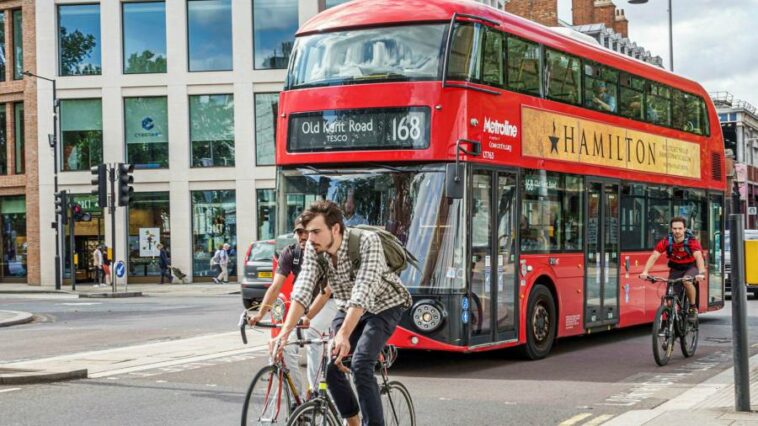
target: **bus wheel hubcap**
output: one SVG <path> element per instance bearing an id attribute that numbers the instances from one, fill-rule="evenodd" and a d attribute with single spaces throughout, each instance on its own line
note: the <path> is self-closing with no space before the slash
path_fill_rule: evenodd
<path id="1" fill-rule="evenodd" d="M 547 336 L 549 331 L 549 316 L 547 311 L 544 306 L 540 304 L 541 305 L 536 306 L 533 317 L 533 330 L 536 340 L 540 341 L 545 340 Z"/>

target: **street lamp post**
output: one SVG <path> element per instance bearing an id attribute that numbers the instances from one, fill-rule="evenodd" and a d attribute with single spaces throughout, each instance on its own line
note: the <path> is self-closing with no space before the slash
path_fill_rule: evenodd
<path id="1" fill-rule="evenodd" d="M 53 132 L 49 139 L 49 146 L 53 149 L 54 163 L 54 194 L 57 194 L 59 189 L 58 182 L 58 121 L 59 103 L 57 98 L 56 81 L 57 80 L 37 75 L 27 70 L 23 72 L 23 75 L 30 77 L 44 80 L 52 83 L 53 104 Z M 62 277 L 61 246 L 60 217 L 57 213 L 55 217 L 54 227 L 56 231 L 55 248 L 55 286 L 56 290 L 60 290 L 62 286 Z M 68 209 L 68 206 L 63 207 Z M 72 274 L 75 272 L 72 269 Z"/>
<path id="2" fill-rule="evenodd" d="M 673 59 L 673 35 L 672 14 L 673 16 L 672 7 L 672 0 L 668 0 L 668 9 L 669 43 L 669 51 L 670 69 L 673 73 L 674 70 Z M 643 4 L 648 2 L 648 0 L 628 0 L 628 3 L 633 4 Z"/>

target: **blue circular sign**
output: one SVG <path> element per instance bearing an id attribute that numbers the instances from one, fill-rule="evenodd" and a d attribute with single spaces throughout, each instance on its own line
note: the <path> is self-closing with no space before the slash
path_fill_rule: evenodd
<path id="1" fill-rule="evenodd" d="M 125 265 L 123 261 L 118 261 L 116 264 L 115 271 L 116 275 L 118 278 L 122 278 L 125 274 Z"/>

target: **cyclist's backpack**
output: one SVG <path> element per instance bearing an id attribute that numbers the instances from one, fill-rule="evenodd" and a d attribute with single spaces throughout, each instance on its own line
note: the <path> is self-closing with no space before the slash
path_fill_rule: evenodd
<path id="1" fill-rule="evenodd" d="M 414 255 L 408 251 L 395 235 L 383 228 L 369 225 L 357 225 L 350 228 L 350 232 L 348 238 L 348 255 L 352 265 L 353 273 L 357 273 L 361 265 L 360 246 L 360 241 L 361 235 L 365 232 L 372 232 L 378 235 L 382 244 L 385 257 L 388 266 L 391 272 L 398 274 L 404 270 L 410 265 L 418 270 L 418 261 Z"/>
<path id="2" fill-rule="evenodd" d="M 692 254 L 689 244 L 691 238 L 695 237 L 694 236 L 691 230 L 687 229 L 685 231 L 685 235 L 683 243 L 683 246 L 688 256 L 691 256 Z M 667 256 L 671 257 L 673 251 L 673 247 L 674 241 L 673 234 L 670 232 L 668 233 Z"/>

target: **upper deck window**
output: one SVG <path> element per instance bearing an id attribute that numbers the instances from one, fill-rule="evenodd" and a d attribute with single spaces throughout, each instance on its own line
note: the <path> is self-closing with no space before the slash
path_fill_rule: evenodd
<path id="1" fill-rule="evenodd" d="M 539 75 L 540 57 L 540 46 L 536 43 L 530 42 L 513 37 L 508 37 L 507 42 L 507 77 L 508 87 L 513 90 L 530 93 L 540 95 L 540 79 Z"/>
<path id="2" fill-rule="evenodd" d="M 447 77 L 454 80 L 462 80 L 474 82 L 496 87 L 504 87 L 505 38 L 504 34 L 481 25 L 468 23 L 461 23 L 456 25 L 451 46 Z"/>
<path id="3" fill-rule="evenodd" d="M 545 49 L 546 59 L 545 73 L 546 91 L 547 97 L 574 104 L 580 104 L 580 72 L 581 62 L 579 58 L 560 52 L 550 49 Z"/>
<path id="4" fill-rule="evenodd" d="M 445 23 L 425 25 L 403 26 L 363 29 L 317 34 L 298 38 L 295 45 L 287 87 L 291 89 L 306 87 L 360 83 L 370 81 L 425 80 L 438 79 L 446 27 Z"/>

